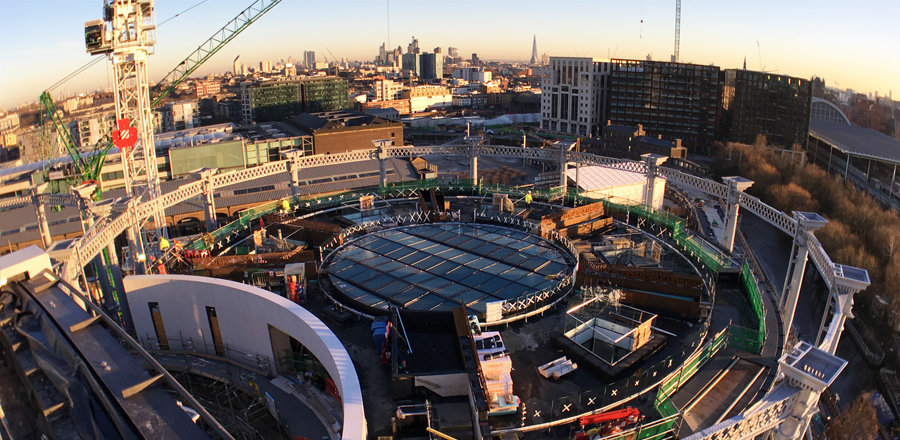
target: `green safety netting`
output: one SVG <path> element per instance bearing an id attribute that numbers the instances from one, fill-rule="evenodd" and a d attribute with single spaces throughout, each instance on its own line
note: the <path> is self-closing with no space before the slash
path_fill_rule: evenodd
<path id="1" fill-rule="evenodd" d="M 737 346 L 746 351 L 758 354 L 761 353 L 765 337 L 766 330 L 765 325 L 765 316 L 762 301 L 761 293 L 759 289 L 758 284 L 747 262 L 744 262 L 740 276 L 740 283 L 743 292 L 746 296 L 750 305 L 753 316 L 753 328 L 746 328 L 737 326 L 733 326 L 732 333 L 730 337 Z"/>
<path id="2" fill-rule="evenodd" d="M 695 355 L 690 358 L 676 371 L 660 384 L 655 401 L 655 406 L 662 416 L 667 416 L 672 411 L 677 411 L 668 399 L 684 384 L 712 357 L 724 346 L 727 341 L 727 329 L 720 332 Z"/>

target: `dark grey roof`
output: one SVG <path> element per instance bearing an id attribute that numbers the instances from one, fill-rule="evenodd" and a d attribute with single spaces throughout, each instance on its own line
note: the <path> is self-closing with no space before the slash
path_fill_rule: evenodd
<path id="1" fill-rule="evenodd" d="M 896 163 L 900 163 L 900 140 L 888 136 L 870 129 L 856 126 L 849 126 L 841 123 L 812 119 L 810 123 L 810 135 L 829 144 L 845 153 Z"/>
<path id="2" fill-rule="evenodd" d="M 632 134 L 637 131 L 636 127 L 627 126 L 613 125 L 606 125 L 602 127 L 603 133 L 611 132 L 615 132 Z"/>
<path id="3" fill-rule="evenodd" d="M 666 148 L 675 148 L 675 142 L 665 139 L 661 139 L 656 137 L 646 136 L 641 136 L 634 139 L 637 140 L 636 141 L 650 145 L 654 145 Z"/>
<path id="4" fill-rule="evenodd" d="M 289 123 L 300 129 L 310 133 L 322 129 L 334 129 L 346 127 L 359 127 L 371 125 L 382 125 L 391 123 L 391 121 L 378 117 L 372 114 L 362 113 L 345 110 L 335 111 L 311 113 L 303 113 L 294 117 L 289 119 Z"/>

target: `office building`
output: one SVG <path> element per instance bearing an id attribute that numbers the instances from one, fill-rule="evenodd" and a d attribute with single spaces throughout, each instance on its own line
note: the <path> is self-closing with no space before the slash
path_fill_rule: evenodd
<path id="1" fill-rule="evenodd" d="M 237 76 L 237 75 L 241 74 L 241 70 L 240 55 L 237 55 L 235 59 L 233 61 L 233 75 Z"/>
<path id="2" fill-rule="evenodd" d="M 545 71 L 542 81 L 541 106 L 541 127 L 546 130 L 585 136 L 599 136 L 601 124 L 605 123 L 606 93 L 610 78 L 610 63 L 595 60 L 589 58 L 551 57 L 549 61 L 549 68 Z"/>
<path id="3" fill-rule="evenodd" d="M 472 53 L 471 62 L 472 66 L 476 66 L 480 65 L 480 60 L 478 57 L 477 53 Z"/>
<path id="4" fill-rule="evenodd" d="M 536 41 L 536 36 L 535 34 L 533 41 L 532 54 L 530 62 L 531 65 L 536 65 L 538 62 L 538 53 Z"/>
<path id="5" fill-rule="evenodd" d="M 420 51 L 418 39 L 412 36 L 412 40 L 408 46 L 407 54 L 408 53 L 417 55 L 421 53 Z"/>
<path id="6" fill-rule="evenodd" d="M 314 51 L 304 51 L 303 56 L 303 64 L 305 68 L 309 70 L 316 69 L 316 56 Z"/>
<path id="7" fill-rule="evenodd" d="M 407 53 L 402 55 L 402 61 L 401 68 L 406 76 L 419 76 L 420 72 L 420 58 L 418 54 L 411 53 Z"/>
<path id="8" fill-rule="evenodd" d="M 242 104 L 243 122 L 247 124 L 254 122 L 280 120 L 290 116 L 305 112 L 332 111 L 345 109 L 349 107 L 349 87 L 346 80 L 334 77 L 315 77 L 294 79 L 246 82 L 241 85 L 242 91 Z"/>
<path id="9" fill-rule="evenodd" d="M 782 75 L 738 69 L 730 69 L 725 71 L 720 128 L 722 140 L 753 144 L 759 135 L 764 135 L 768 144 L 788 148 L 796 144 L 805 145 L 808 137 L 811 102 L 811 84 L 809 80 Z"/>
<path id="10" fill-rule="evenodd" d="M 606 117 L 612 125 L 635 126 L 642 124 L 645 130 L 669 140 L 682 139 L 686 147 L 700 154 L 708 154 L 714 140 L 722 88 L 720 69 L 716 66 L 650 61 L 613 59 L 611 64 Z"/>
<path id="11" fill-rule="evenodd" d="M 419 55 L 419 77 L 424 80 L 440 80 L 443 76 L 443 56 L 439 53 L 423 53 Z"/>

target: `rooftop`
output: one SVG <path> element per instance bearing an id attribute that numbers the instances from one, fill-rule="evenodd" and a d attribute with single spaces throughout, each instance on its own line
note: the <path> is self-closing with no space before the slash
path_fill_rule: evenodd
<path id="1" fill-rule="evenodd" d="M 852 126 L 841 123 L 814 119 L 810 119 L 810 136 L 818 139 L 831 145 L 841 151 L 848 154 L 896 163 L 900 163 L 900 140 L 888 136 L 873 130 L 864 127 Z"/>
<path id="2" fill-rule="evenodd" d="M 392 124 L 392 121 L 369 114 L 350 111 L 330 111 L 328 112 L 304 113 L 294 117 L 289 120 L 292 125 L 310 134 L 320 130 L 327 130 L 351 127 L 360 127 L 372 125 L 378 125 L 382 126 Z"/>

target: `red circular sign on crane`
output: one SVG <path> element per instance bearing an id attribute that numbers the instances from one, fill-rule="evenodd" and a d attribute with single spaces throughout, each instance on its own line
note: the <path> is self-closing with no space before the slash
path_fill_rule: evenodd
<path id="1" fill-rule="evenodd" d="M 115 146 L 119 147 L 121 151 L 126 152 L 132 148 L 137 141 L 137 128 L 131 126 L 129 118 L 117 119 L 117 127 L 119 128 L 112 133 L 113 143 Z"/>

